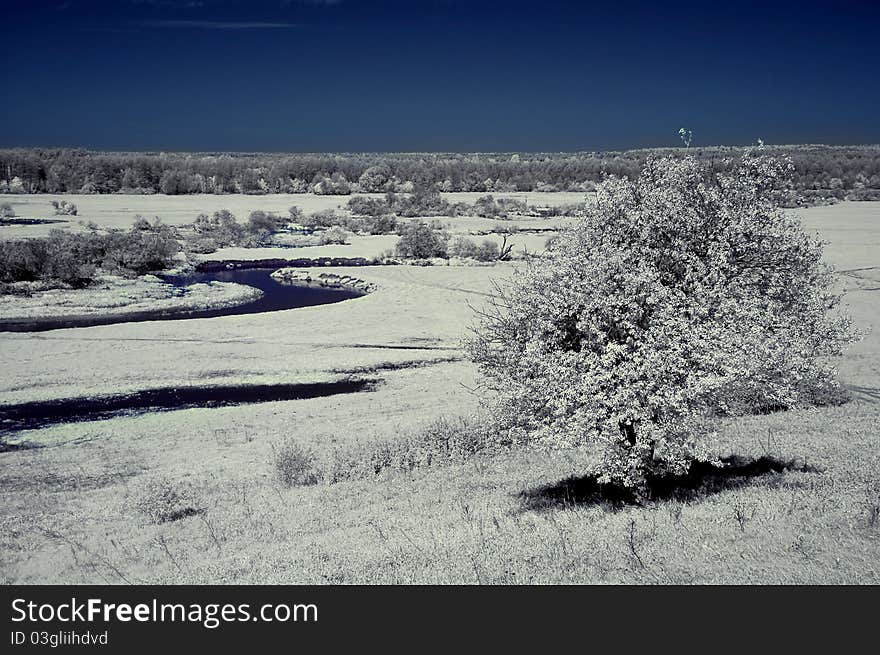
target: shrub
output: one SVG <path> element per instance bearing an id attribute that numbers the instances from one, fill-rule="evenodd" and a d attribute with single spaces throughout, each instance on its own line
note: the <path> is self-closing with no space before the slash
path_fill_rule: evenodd
<path id="1" fill-rule="evenodd" d="M 153 523 L 162 523 L 171 522 L 203 512 L 199 498 L 191 486 L 183 483 L 174 483 L 168 477 L 161 476 L 148 480 L 138 491 L 134 503 L 135 509 L 145 516 Z"/>
<path id="2" fill-rule="evenodd" d="M 58 201 L 54 200 L 50 201 L 56 215 L 77 215 L 78 210 L 75 204 L 66 200 Z"/>
<path id="3" fill-rule="evenodd" d="M 207 234 L 215 230 L 218 225 L 218 221 L 204 213 L 198 215 L 193 223 L 193 229 L 196 233 Z"/>
<path id="4" fill-rule="evenodd" d="M 475 255 L 474 258 L 479 261 L 486 262 L 497 261 L 500 257 L 500 250 L 498 244 L 490 240 L 484 240 L 479 246 Z"/>
<path id="5" fill-rule="evenodd" d="M 348 209 L 356 216 L 372 216 L 374 217 L 389 213 L 390 209 L 386 201 L 382 199 L 371 198 L 362 196 L 354 196 L 347 203 Z"/>
<path id="6" fill-rule="evenodd" d="M 308 183 L 304 180 L 300 178 L 293 178 L 290 183 L 288 191 L 295 194 L 307 193 L 309 189 Z"/>
<path id="7" fill-rule="evenodd" d="M 478 198 L 474 205 L 474 213 L 478 216 L 488 218 L 507 219 L 511 213 L 525 214 L 528 213 L 528 207 L 525 201 L 508 198 L 500 198 L 496 200 L 491 194 Z"/>
<path id="8" fill-rule="evenodd" d="M 382 164 L 368 167 L 359 178 L 358 182 L 363 191 L 368 192 L 380 192 L 385 190 L 392 175 L 390 167 L 386 164 Z"/>
<path id="9" fill-rule="evenodd" d="M 192 175 L 184 171 L 178 170 L 166 170 L 161 176 L 159 184 L 159 190 L 164 194 L 171 195 L 186 194 L 200 191 L 197 179 Z"/>
<path id="10" fill-rule="evenodd" d="M 292 439 L 288 439 L 272 447 L 272 462 L 275 478 L 284 487 L 312 485 L 320 481 L 315 462 L 315 458 L 311 451 L 307 450 Z"/>
<path id="11" fill-rule="evenodd" d="M 350 199 L 347 205 L 353 216 L 389 217 L 393 215 L 404 217 L 424 217 L 470 215 L 474 213 L 474 208 L 464 203 L 450 203 L 442 197 L 436 185 L 414 184 L 412 193 L 405 195 L 390 191 L 381 199 L 356 196 Z"/>
<path id="12" fill-rule="evenodd" d="M 286 226 L 289 220 L 272 213 L 258 210 L 251 212 L 245 225 L 240 224 L 229 210 L 223 209 L 210 216 L 203 213 L 196 218 L 192 227 L 195 234 L 187 238 L 187 249 L 192 252 L 212 252 L 218 248 L 231 246 L 254 247 L 270 242 L 272 235 Z M 297 208 L 291 207 L 290 212 L 291 218 L 301 215 Z"/>
<path id="13" fill-rule="evenodd" d="M 209 237 L 200 237 L 187 240 L 187 250 L 192 253 L 199 254 L 207 254 L 215 252 L 219 249 L 218 243 L 213 239 Z"/>
<path id="14" fill-rule="evenodd" d="M 327 209 L 305 216 L 302 221 L 303 226 L 314 228 L 319 227 L 330 227 L 339 225 L 345 220 L 341 216 L 337 214 L 335 210 Z"/>
<path id="15" fill-rule="evenodd" d="M 180 247 L 171 228 L 163 225 L 157 220 L 146 229 L 135 227 L 129 233 L 117 232 L 111 233 L 101 238 L 101 243 L 94 244 L 104 251 L 100 263 L 105 269 L 140 274 L 162 270 L 171 264 Z"/>
<path id="16" fill-rule="evenodd" d="M 129 232 L 75 234 L 55 229 L 46 237 L 20 240 L 0 241 L 0 282 L 38 281 L 58 282 L 76 287 L 85 286 L 93 280 L 98 267 L 130 273 L 140 274 L 163 269 L 170 265 L 179 248 L 173 229 L 157 221 L 151 225 L 141 218 Z"/>
<path id="17" fill-rule="evenodd" d="M 319 245 L 343 245 L 347 243 L 348 235 L 344 230 L 338 227 L 334 227 L 321 233 L 319 240 Z"/>
<path id="18" fill-rule="evenodd" d="M 351 193 L 351 185 L 342 173 L 337 172 L 329 177 L 325 176 L 320 176 L 313 182 L 312 191 L 318 195 L 347 195 Z"/>
<path id="19" fill-rule="evenodd" d="M 474 241 L 465 237 L 458 237 L 449 245 L 448 252 L 450 256 L 475 259 L 475 260 L 485 262 L 497 261 L 500 256 L 500 250 L 498 245 L 494 242 L 490 240 L 484 240 L 480 245 Z"/>
<path id="20" fill-rule="evenodd" d="M 447 257 L 446 249 L 447 239 L 446 235 L 433 229 L 422 221 L 413 221 L 403 226 L 400 231 L 400 238 L 396 246 L 396 254 L 400 257 L 410 259 L 427 259 L 437 257 Z"/>
<path id="21" fill-rule="evenodd" d="M 817 388 L 836 386 L 830 361 L 852 337 L 849 321 L 832 310 L 839 299 L 832 290 L 832 273 L 821 262 L 822 246 L 804 233 L 797 222 L 772 203 L 772 195 L 791 170 L 788 162 L 747 154 L 726 173 L 712 172 L 693 158 L 649 160 L 637 180 L 607 178 L 598 188 L 598 202 L 579 225 L 549 245 L 547 254 L 519 273 L 484 316 L 467 348 L 497 396 L 496 417 L 514 431 L 548 447 L 593 446 L 600 452 L 599 480 L 640 489 L 647 475 L 683 474 L 694 461 L 713 461 L 711 420 L 715 416 L 771 407 L 790 407 L 810 402 Z"/>
<path id="22" fill-rule="evenodd" d="M 880 189 L 856 189 L 846 194 L 845 199 L 849 201 L 880 201 Z"/>
<path id="23" fill-rule="evenodd" d="M 95 262 L 97 258 L 87 236 L 70 234 L 57 230 L 52 230 L 47 238 L 6 241 L 0 241 L 0 281 L 7 283 L 25 281 L 55 281 L 77 287 L 86 285 L 91 281 L 95 273 Z"/>
<path id="24" fill-rule="evenodd" d="M 245 228 L 248 236 L 239 245 L 253 246 L 262 245 L 271 242 L 272 237 L 275 233 L 286 225 L 287 220 L 280 217 L 275 214 L 257 210 L 253 212 L 249 215 L 248 222 Z"/>
<path id="25" fill-rule="evenodd" d="M 394 216 L 388 215 L 382 215 L 374 218 L 367 223 L 367 231 L 372 235 L 391 234 L 397 231 L 398 227 L 398 221 Z"/>
<path id="26" fill-rule="evenodd" d="M 471 258 L 475 258 L 479 249 L 478 244 L 474 241 L 465 237 L 459 237 L 454 238 L 448 247 L 448 253 L 450 257 Z"/>
<path id="27" fill-rule="evenodd" d="M 289 213 L 289 222 L 297 224 L 302 224 L 304 220 L 304 214 L 300 208 L 296 206 L 291 206 L 288 211 Z"/>
<path id="28" fill-rule="evenodd" d="M 239 245 L 245 241 L 247 235 L 245 227 L 238 223 L 235 216 L 228 209 L 223 209 L 210 216 L 204 213 L 199 215 L 193 223 L 193 229 L 196 234 L 209 238 L 220 247 Z"/>
<path id="29" fill-rule="evenodd" d="M 390 211 L 400 216 L 407 217 L 451 216 L 457 213 L 456 207 L 452 205 L 442 198 L 438 189 L 434 185 L 420 184 L 414 184 L 411 195 L 401 195 L 390 192 L 386 194 L 385 201 Z"/>
<path id="30" fill-rule="evenodd" d="M 83 238 L 53 230 L 46 242 L 45 257 L 38 278 L 47 281 L 56 280 L 74 287 L 82 287 L 90 284 L 96 273 L 98 265 L 98 257 L 102 248 L 87 237 Z"/>
<path id="31" fill-rule="evenodd" d="M 467 417 L 458 417 L 451 419 L 441 417 L 410 434 L 377 442 L 344 445 L 333 450 L 322 464 L 321 476 L 325 483 L 330 484 L 353 479 L 368 479 L 386 472 L 407 472 L 429 466 L 463 462 L 488 449 L 507 445 L 490 436 L 492 431 L 489 425 Z"/>
<path id="32" fill-rule="evenodd" d="M 135 216 L 132 226 L 132 231 L 148 231 L 152 229 L 151 225 L 147 219 L 139 214 Z M 157 219 L 158 222 L 158 216 Z"/>
<path id="33" fill-rule="evenodd" d="M 6 202 L 0 204 L 0 218 L 11 218 L 15 217 L 15 212 L 10 203 Z"/>
<path id="34" fill-rule="evenodd" d="M 262 232 L 273 233 L 283 227 L 286 221 L 274 214 L 258 210 L 250 213 L 248 220 L 247 229 L 252 233 L 260 233 Z"/>
<path id="35" fill-rule="evenodd" d="M 569 217 L 581 217 L 585 215 L 587 211 L 587 203 L 569 203 L 556 207 L 549 208 L 552 213 L 547 215 Z"/>

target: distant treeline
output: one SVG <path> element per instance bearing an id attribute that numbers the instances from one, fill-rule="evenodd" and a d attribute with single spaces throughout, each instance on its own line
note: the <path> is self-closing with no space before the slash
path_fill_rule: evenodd
<path id="1" fill-rule="evenodd" d="M 443 191 L 493 192 L 534 191 L 589 191 L 606 174 L 635 176 L 650 155 L 682 155 L 685 149 L 679 148 L 590 153 L 492 153 L 470 154 L 402 153 L 285 154 L 269 153 L 125 153 L 36 148 L 0 150 L 0 193 L 154 193 L 177 194 L 206 193 L 314 193 L 332 195 L 383 192 L 405 193 L 427 187 Z M 806 195 L 820 193 L 833 198 L 880 198 L 880 146 L 764 146 L 767 154 L 790 156 L 796 168 L 794 188 Z M 691 148 L 689 152 L 725 168 L 724 159 L 737 159 L 744 149 L 739 147 L 714 147 L 702 149 Z"/>

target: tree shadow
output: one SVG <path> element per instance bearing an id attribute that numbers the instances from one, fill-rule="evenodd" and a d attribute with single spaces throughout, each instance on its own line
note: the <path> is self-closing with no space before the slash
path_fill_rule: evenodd
<path id="1" fill-rule="evenodd" d="M 618 485 L 599 483 L 595 475 L 574 476 L 562 481 L 530 489 L 518 494 L 522 502 L 524 511 L 540 511 L 591 506 L 599 506 L 611 511 L 616 511 L 628 506 L 637 506 L 653 501 L 670 500 L 687 501 L 705 497 L 727 490 L 751 485 L 763 478 L 766 482 L 778 481 L 782 474 L 791 471 L 809 473 L 819 473 L 820 469 L 796 459 L 785 460 L 770 456 L 764 456 L 754 459 L 737 456 L 721 458 L 721 466 L 695 461 L 686 475 L 654 477 L 648 479 L 645 491 L 640 495 L 635 490 Z"/>
<path id="2" fill-rule="evenodd" d="M 198 508 L 187 506 L 164 514 L 156 520 L 159 523 L 169 523 L 193 516 L 201 515 L 205 514 L 207 510 L 203 508 Z"/>

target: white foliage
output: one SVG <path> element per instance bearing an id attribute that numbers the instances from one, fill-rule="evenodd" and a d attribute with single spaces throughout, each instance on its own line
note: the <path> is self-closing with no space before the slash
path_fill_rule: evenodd
<path id="1" fill-rule="evenodd" d="M 516 275 L 469 341 L 469 351 L 497 396 L 497 413 L 514 431 L 548 447 L 594 446 L 602 452 L 601 479 L 637 487 L 651 474 L 684 473 L 694 460 L 712 461 L 712 418 L 723 414 L 811 403 L 818 389 L 834 388 L 834 371 L 829 360 L 853 337 L 849 320 L 837 314 L 830 270 L 821 262 L 822 245 L 804 233 L 798 222 L 773 204 L 770 191 L 783 185 L 793 169 L 788 161 L 746 154 L 730 174 L 716 174 L 693 158 L 649 160 L 638 180 L 608 178 L 598 186 L 598 202 L 582 223 L 551 244 L 546 255 Z"/>

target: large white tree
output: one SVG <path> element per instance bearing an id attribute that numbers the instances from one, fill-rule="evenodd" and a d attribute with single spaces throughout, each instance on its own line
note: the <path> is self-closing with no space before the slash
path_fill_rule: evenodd
<path id="1" fill-rule="evenodd" d="M 711 419 L 723 414 L 807 404 L 836 386 L 832 359 L 853 336 L 849 320 L 835 309 L 840 298 L 832 291 L 832 272 L 821 261 L 822 245 L 772 201 L 792 171 L 790 162 L 747 153 L 728 173 L 717 173 L 692 157 L 651 159 L 637 179 L 607 178 L 598 188 L 597 202 L 583 221 L 549 246 L 546 255 L 517 273 L 485 315 L 467 346 L 496 396 L 498 417 L 517 434 L 549 447 L 593 446 L 601 453 L 600 481 L 639 487 L 652 475 L 685 473 L 694 460 L 713 461 Z"/>

